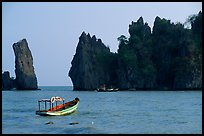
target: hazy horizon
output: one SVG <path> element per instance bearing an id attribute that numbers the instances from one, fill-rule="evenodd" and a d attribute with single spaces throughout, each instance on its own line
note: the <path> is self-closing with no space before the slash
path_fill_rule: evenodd
<path id="1" fill-rule="evenodd" d="M 2 2 L 2 72 L 9 71 L 11 77 L 15 77 L 15 57 L 12 45 L 22 39 L 26 38 L 33 57 L 33 63 L 36 76 L 37 76 L 38 86 L 73 86 L 70 77 L 68 77 L 68 73 L 71 66 L 71 62 L 77 46 L 80 34 L 84 31 L 101 39 L 104 44 L 110 47 L 111 52 L 116 52 L 118 48 L 118 44 L 117 37 L 123 34 L 129 38 L 128 28 L 132 21 L 136 22 L 142 15 L 144 21 L 152 28 L 156 16 L 170 20 L 175 23 L 179 22 L 184 23 L 189 16 L 195 14 L 202 10 L 202 2 L 126 2 L 58 2 Z"/>

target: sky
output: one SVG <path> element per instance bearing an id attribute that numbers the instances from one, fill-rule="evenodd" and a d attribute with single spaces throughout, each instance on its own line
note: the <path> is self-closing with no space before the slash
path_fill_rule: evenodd
<path id="1" fill-rule="evenodd" d="M 9 71 L 11 77 L 15 77 L 15 57 L 12 45 L 17 42 L 25 38 L 27 41 L 33 57 L 33 63 L 36 76 L 37 76 L 38 86 L 71 86 L 73 85 L 68 73 L 71 67 L 71 62 L 75 53 L 79 38 L 79 37 L 83 31 L 90 34 L 91 36 L 95 35 L 97 39 L 100 38 L 105 45 L 110 47 L 111 52 L 117 52 L 118 46 L 117 38 L 122 34 L 129 38 L 128 28 L 132 21 L 136 22 L 142 15 L 144 22 L 147 22 L 152 29 L 156 16 L 170 20 L 175 23 L 177 22 L 184 23 L 189 15 L 198 14 L 199 11 L 202 11 L 202 2 L 58 2 L 2 2 L 2 71 Z"/>

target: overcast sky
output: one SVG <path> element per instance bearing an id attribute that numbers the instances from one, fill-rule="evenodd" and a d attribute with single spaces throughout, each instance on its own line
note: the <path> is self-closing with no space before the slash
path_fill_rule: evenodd
<path id="1" fill-rule="evenodd" d="M 75 52 L 79 37 L 83 31 L 91 35 L 96 35 L 97 38 L 101 38 L 103 43 L 108 46 L 109 46 L 112 52 L 116 52 L 118 48 L 118 44 L 117 37 L 123 34 L 129 38 L 128 27 L 132 21 L 137 21 L 142 16 L 145 22 L 147 22 L 152 29 L 155 18 L 157 16 L 171 20 L 171 22 L 179 22 L 184 23 L 189 15 L 196 14 L 202 9 L 202 2 L 162 2 L 164 3 L 158 2 L 103 2 L 73 2 L 59 3 L 55 2 L 45 3 L 41 2 L 37 3 L 29 2 L 3 2 L 2 5 L 2 71 L 9 71 L 11 76 L 15 77 L 15 59 L 14 52 L 12 48 L 13 43 L 17 42 L 22 39 L 26 38 L 30 49 L 32 53 L 34 66 L 39 86 L 67 86 L 72 85 L 71 79 L 68 76 L 68 72 L 71 66 L 71 61 Z"/>

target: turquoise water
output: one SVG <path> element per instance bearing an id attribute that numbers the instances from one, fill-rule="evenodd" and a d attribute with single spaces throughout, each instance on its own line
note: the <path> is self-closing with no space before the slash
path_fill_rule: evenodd
<path id="1" fill-rule="evenodd" d="M 202 91 L 128 91 L 108 92 L 86 91 L 72 91 L 72 87 L 49 87 L 41 86 L 42 90 L 32 91 L 2 91 L 2 134 L 8 134 L 12 133 L 17 134 L 68 134 L 184 134 L 202 134 Z M 77 111 L 70 115 L 64 116 L 43 116 L 35 115 L 35 110 L 39 109 L 37 101 L 44 98 L 50 98 L 53 96 L 60 96 L 67 101 L 74 99 L 76 97 L 80 97 L 80 102 Z M 69 123 L 73 123 L 76 122 L 79 124 L 70 125 Z M 54 124 L 45 124 L 50 121 Z"/>

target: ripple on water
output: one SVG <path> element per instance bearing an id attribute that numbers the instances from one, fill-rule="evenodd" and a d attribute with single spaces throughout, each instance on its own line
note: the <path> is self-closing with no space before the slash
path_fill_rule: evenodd
<path id="1" fill-rule="evenodd" d="M 75 125 L 76 126 L 71 126 L 63 130 L 64 133 L 69 134 L 99 134 L 106 133 L 102 131 L 98 128 L 93 125 L 84 126 L 80 126 L 79 124 L 79 126 Z"/>
<path id="2" fill-rule="evenodd" d="M 64 88 L 50 87 L 51 91 L 47 90 L 38 91 L 33 93 L 27 92 L 3 92 L 2 101 L 2 133 L 8 134 L 10 133 L 21 134 L 19 133 L 46 134 L 110 134 L 129 133 L 127 134 L 138 133 L 142 134 L 147 133 L 187 133 L 202 133 L 202 92 L 187 92 L 183 93 L 177 92 L 158 92 L 154 91 L 150 92 L 124 92 L 126 91 L 115 93 L 100 93 L 88 91 L 84 92 L 76 91 L 60 91 Z M 77 96 L 80 98 L 81 102 L 76 112 L 67 116 L 55 116 L 50 117 L 36 115 L 35 111 L 38 106 L 37 99 L 56 95 L 61 96 L 65 96 L 65 93 L 68 99 Z M 78 124 L 70 125 L 71 122 L 78 122 Z M 45 124 L 49 122 L 54 122 L 50 124 Z M 23 98 L 23 101 L 20 100 L 19 98 Z M 9 100 L 15 100 L 13 101 L 7 101 Z"/>

